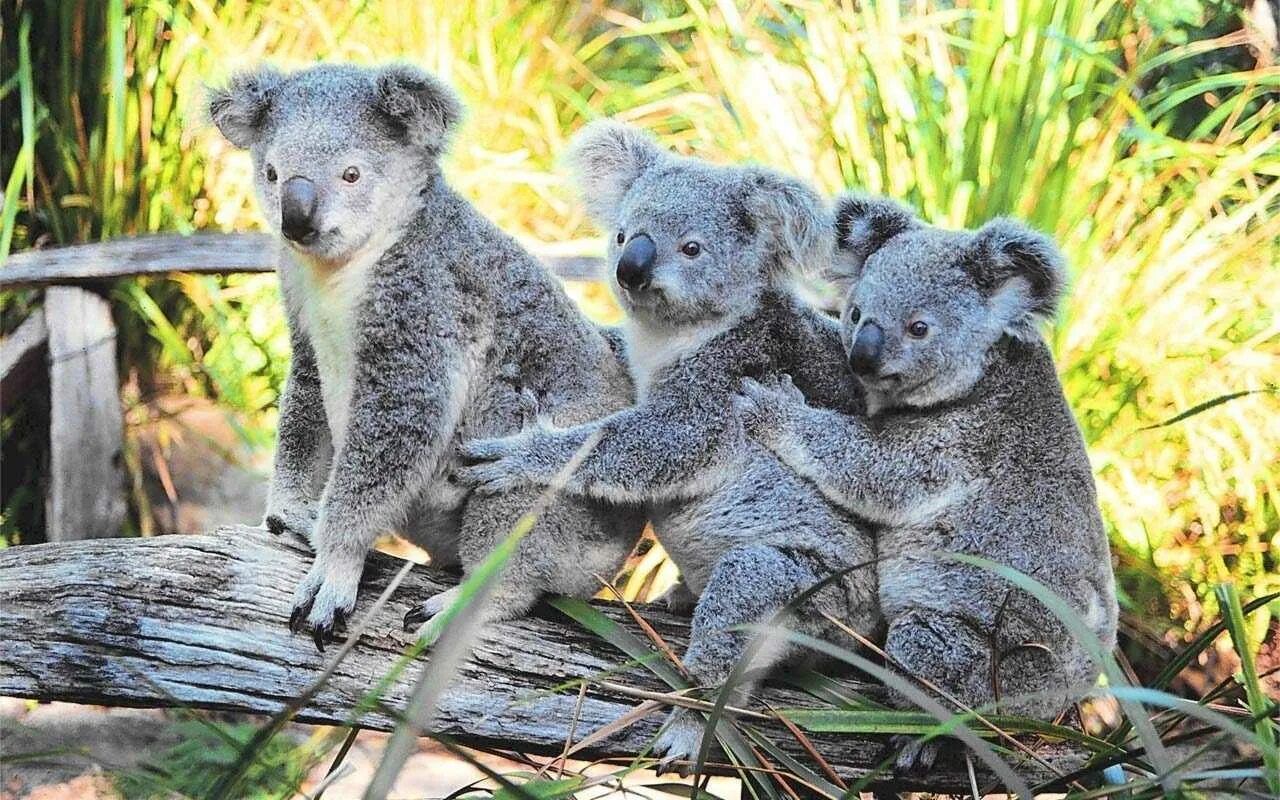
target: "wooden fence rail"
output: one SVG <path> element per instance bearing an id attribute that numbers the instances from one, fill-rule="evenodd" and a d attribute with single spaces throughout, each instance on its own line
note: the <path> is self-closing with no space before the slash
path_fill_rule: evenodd
<path id="1" fill-rule="evenodd" d="M 0 695 L 98 704 L 196 708 L 272 714 L 310 687 L 338 648 L 319 654 L 308 636 L 290 636 L 287 626 L 292 588 L 305 572 L 309 559 L 300 543 L 242 526 L 209 535 L 83 541 L 14 547 L 0 553 Z M 638 707 L 637 693 L 669 691 L 648 669 L 630 664 L 624 654 L 551 609 L 540 608 L 535 615 L 487 629 L 440 702 L 433 729 L 468 745 L 559 755 L 568 743 L 580 742 Z M 453 577 L 420 566 L 411 572 L 319 694 L 297 715 L 299 720 L 323 724 L 348 724 L 356 705 L 398 659 L 409 640 L 400 627 L 408 605 L 452 585 Z M 810 734 L 813 745 L 844 781 L 857 780 L 885 756 L 885 737 Z M 632 758 L 651 742 L 667 710 L 660 707 L 574 753 L 579 759 Z M 964 793 L 969 784 L 963 760 L 945 753 L 939 766 L 923 780 L 904 781 L 885 774 L 879 785 Z M 369 559 L 353 624 L 360 622 L 403 562 L 375 552 Z M 646 606 L 643 615 L 669 644 L 681 651 L 687 639 L 687 621 Z M 778 722 L 760 722 L 758 728 L 801 764 L 815 764 L 798 739 Z M 1080 753 L 1062 745 L 1037 744 L 1037 754 L 1056 770 L 1067 772 L 1080 765 Z M 384 695 L 388 708 L 401 710 L 420 667 L 414 665 Z M 770 686 L 763 698 L 776 709 L 813 704 L 803 693 Z M 646 636 L 618 604 L 600 604 L 598 609 L 643 641 Z M 388 731 L 394 719 L 382 710 L 355 719 L 360 726 Z M 1017 767 L 1033 780 L 1048 778 L 1043 766 L 1024 763 Z M 848 681 L 851 690 L 874 697 L 879 688 Z M 993 786 L 992 778 L 979 768 L 980 783 Z M 587 690 L 579 699 L 579 682 L 586 680 Z"/>

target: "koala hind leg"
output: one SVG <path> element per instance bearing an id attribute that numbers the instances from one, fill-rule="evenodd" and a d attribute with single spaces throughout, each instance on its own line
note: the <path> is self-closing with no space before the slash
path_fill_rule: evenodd
<path id="1" fill-rule="evenodd" d="M 770 546 L 754 545 L 731 548 L 716 563 L 694 609 L 690 641 L 683 662 L 691 677 L 701 686 L 721 686 L 745 653 L 752 638 L 751 631 L 731 630 L 736 627 L 767 622 L 780 609 L 821 578 L 811 567 L 791 554 Z M 687 776 L 700 746 L 705 723 L 700 713 L 677 707 L 671 713 L 652 750 L 661 760 L 658 766 L 659 773 L 671 771 Z M 753 672 L 762 672 L 782 661 L 798 648 L 774 640 L 764 643 L 749 666 Z M 755 688 L 754 680 L 734 686 L 729 705 L 741 704 Z"/>
<path id="2" fill-rule="evenodd" d="M 1067 675 L 1062 663 L 1048 647 L 1034 643 L 1019 644 L 997 643 L 992 636 L 962 616 L 926 609 L 914 609 L 892 621 L 884 649 L 907 679 L 916 678 L 928 683 L 921 687 L 931 695 L 930 684 L 968 707 L 1043 718 L 1051 717 L 1064 707 L 1069 689 Z M 905 745 L 898 761 L 899 771 L 912 774 L 928 771 L 939 751 L 940 741 L 916 742 L 906 737 L 895 737 L 897 746 Z M 945 708 L 954 708 L 954 702 L 945 697 L 940 699 Z M 899 698 L 901 704 L 910 705 L 904 698 Z M 993 649 L 998 648 L 993 664 Z"/>

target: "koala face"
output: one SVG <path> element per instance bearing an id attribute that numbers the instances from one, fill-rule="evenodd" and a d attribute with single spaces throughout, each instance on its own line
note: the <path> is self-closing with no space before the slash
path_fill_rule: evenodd
<path id="1" fill-rule="evenodd" d="M 1044 236 L 1012 220 L 997 220 L 976 231 L 948 231 L 924 225 L 908 210 L 889 200 L 845 195 L 838 201 L 836 215 L 837 247 L 835 270 L 850 283 L 842 316 L 843 337 L 851 368 L 875 405 L 925 407 L 953 400 L 969 391 L 985 371 L 989 351 L 1004 335 L 1027 339 L 1038 337 L 1037 322 L 1054 314 L 1063 282 L 1063 263 L 1055 246 Z"/>
<path id="2" fill-rule="evenodd" d="M 342 264 L 379 232 L 392 229 L 416 209 L 418 190 L 435 171 L 435 163 L 462 111 L 452 92 L 426 73 L 404 65 L 375 69 L 343 65 L 321 65 L 287 75 L 266 68 L 234 77 L 226 88 L 212 92 L 209 103 L 212 120 L 231 143 L 250 150 L 255 168 L 255 186 L 262 211 L 269 223 L 294 249 L 313 260 Z"/>
<path id="3" fill-rule="evenodd" d="M 607 261 L 614 269 L 613 289 L 624 309 L 637 320 L 673 326 L 690 326 L 743 313 L 752 307 L 767 286 L 783 280 L 791 268 L 822 264 L 830 258 L 829 220 L 822 199 L 802 182 L 758 168 L 718 166 L 664 152 L 638 130 L 607 121 L 592 124 L 575 138 L 570 154 L 587 207 L 609 236 Z"/>

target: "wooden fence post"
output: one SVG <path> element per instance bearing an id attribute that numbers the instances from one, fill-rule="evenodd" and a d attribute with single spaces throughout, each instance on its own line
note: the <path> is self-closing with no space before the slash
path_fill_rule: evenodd
<path id="1" fill-rule="evenodd" d="M 50 287 L 45 294 L 44 315 L 48 333 L 51 397 L 50 420 L 50 480 L 46 502 L 46 529 L 49 542 L 118 536 L 125 514 L 122 455 L 123 422 L 116 365 L 116 331 L 107 301 L 91 291 L 72 287 Z"/>

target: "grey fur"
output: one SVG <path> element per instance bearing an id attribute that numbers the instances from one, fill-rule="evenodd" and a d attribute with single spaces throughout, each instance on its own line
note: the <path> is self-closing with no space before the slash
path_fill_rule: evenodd
<path id="1" fill-rule="evenodd" d="M 463 439 L 518 432 L 535 413 L 564 426 L 607 415 L 630 404 L 634 392 L 625 365 L 601 331 L 584 320 L 545 268 L 447 186 L 436 163 L 461 116 L 461 104 L 442 83 L 415 68 L 321 65 L 285 76 L 269 69 L 238 76 L 210 97 L 210 115 L 229 140 L 252 150 L 261 209 L 273 228 L 280 228 L 280 188 L 287 176 L 304 176 L 318 186 L 317 239 L 306 245 L 286 244 L 279 271 L 293 347 L 293 362 L 281 407 L 280 436 L 266 524 L 305 536 L 317 552 L 313 567 L 296 591 L 295 622 L 311 628 L 319 646 L 354 605 L 365 554 L 376 536 L 395 527 L 430 552 L 435 565 L 475 566 L 534 503 L 539 492 L 531 486 L 478 497 L 456 482 L 456 444 Z M 491 617 L 520 615 L 545 591 L 588 597 L 599 588 L 595 575 L 612 576 L 641 532 L 641 509 L 596 499 L 567 498 L 546 509 L 507 567 L 489 610 Z M 441 609 L 446 598 L 434 598 L 408 614 L 406 622 L 420 622 Z M 360 171 L 355 183 L 342 178 L 351 165 Z"/>
<path id="2" fill-rule="evenodd" d="M 1064 396 L 1048 349 L 1034 323 L 1053 314 L 1063 285 L 1063 261 L 1050 240 L 1019 223 L 1003 219 L 968 233 L 926 227 L 893 201 L 845 196 L 837 207 L 841 271 L 851 283 L 844 316 L 846 348 L 862 326 L 875 322 L 886 331 L 880 371 L 858 379 L 867 394 L 869 416 L 811 407 L 794 387 L 747 382 L 736 408 L 753 436 L 842 507 L 877 526 L 881 607 L 889 626 L 886 650 L 908 675 L 928 679 L 970 707 L 998 705 L 1004 711 L 1051 718 L 1093 686 L 1099 668 L 1051 610 L 989 571 L 935 556 L 945 552 L 969 553 L 1011 566 L 1045 584 L 1084 618 L 1105 649 L 1115 646 L 1117 608 L 1109 551 L 1084 443 Z M 927 336 L 913 339 L 906 327 L 918 319 L 930 325 Z"/>
<path id="3" fill-rule="evenodd" d="M 609 235 L 611 263 L 620 257 L 617 231 L 629 242 L 643 233 L 653 239 L 657 252 L 651 288 L 637 292 L 614 287 L 628 315 L 627 350 L 641 401 L 634 407 L 573 428 L 536 427 L 510 438 L 465 443 L 464 454 L 478 462 L 462 475 L 485 492 L 546 485 L 588 437 L 599 432 L 601 439 L 568 481 L 567 491 L 604 500 L 646 503 L 658 537 L 681 570 L 686 590 L 697 597 L 691 642 L 683 662 L 698 684 L 720 685 L 744 651 L 748 636 L 729 627 L 765 621 L 821 578 L 872 560 L 872 543 L 864 528 L 744 435 L 731 413 L 731 403 L 743 375 L 766 379 L 790 371 L 811 398 L 844 408 L 849 392 L 838 326 L 803 303 L 787 288 L 790 275 L 800 265 L 820 266 L 831 257 L 831 220 L 820 197 L 799 181 L 756 167 L 724 167 L 666 153 L 635 129 L 603 121 L 581 132 L 570 153 L 590 210 Z M 879 625 L 873 567 L 852 572 L 819 593 L 794 624 L 816 635 L 836 636 L 818 612 L 825 611 L 868 633 Z M 676 710 L 654 750 L 669 765 L 692 757 L 703 732 L 700 717 Z M 764 652 L 754 664 L 761 668 L 793 654 L 786 647 Z M 695 239 L 702 249 L 692 257 L 681 249 Z"/>

